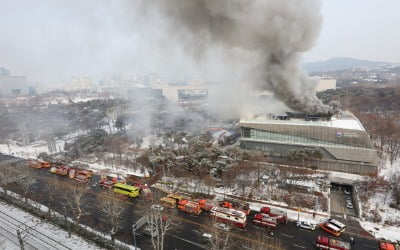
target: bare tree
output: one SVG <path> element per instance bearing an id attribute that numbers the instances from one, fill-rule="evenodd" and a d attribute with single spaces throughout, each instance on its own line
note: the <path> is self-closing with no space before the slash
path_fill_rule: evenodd
<path id="1" fill-rule="evenodd" d="M 106 217 L 104 219 L 105 225 L 108 229 L 112 241 L 114 244 L 115 239 L 114 239 L 116 232 L 120 229 L 124 211 L 126 210 L 126 206 L 117 196 L 113 195 L 109 195 L 99 194 L 97 198 L 98 200 L 99 207 Z"/>
<path id="2" fill-rule="evenodd" d="M 231 244 L 230 232 L 227 231 L 216 226 L 217 222 L 216 218 L 212 218 L 209 222 L 208 226 L 209 232 L 211 236 L 209 239 L 209 246 L 211 250 L 223 250 L 230 249 Z"/>
<path id="3" fill-rule="evenodd" d="M 165 236 L 167 232 L 171 227 L 172 222 L 170 216 L 157 209 L 149 208 L 145 211 L 145 212 L 148 224 L 151 230 L 151 241 L 154 249 L 157 250 L 163 250 L 164 248 L 164 242 Z"/>
<path id="4" fill-rule="evenodd" d="M 77 224 L 79 224 L 82 217 L 82 216 L 86 215 L 82 202 L 82 198 L 86 192 L 85 188 L 76 184 L 74 185 L 64 185 L 63 187 L 65 191 L 65 193 L 66 203 L 71 212 L 71 214 L 74 220 Z"/>
<path id="5" fill-rule="evenodd" d="M 386 150 L 388 154 L 391 165 L 393 165 L 393 162 L 399 157 L 400 153 L 400 139 L 398 138 L 399 137 L 394 135 L 389 137 L 388 137 L 386 141 L 387 141 L 387 146 Z"/>
<path id="6" fill-rule="evenodd" d="M 251 156 L 251 161 L 253 170 L 255 168 L 257 172 L 257 184 L 259 187 L 260 183 L 260 179 L 261 169 L 262 162 L 265 162 L 265 157 L 263 153 L 258 151 L 259 152 L 254 152 Z"/>
<path id="7" fill-rule="evenodd" d="M 28 171 L 26 171 L 26 174 L 20 178 L 19 178 L 17 182 L 21 189 L 21 193 L 24 198 L 24 202 L 27 203 L 28 203 L 28 198 L 29 194 L 31 191 L 31 187 L 35 182 L 36 184 L 36 179 L 32 177 L 32 174 Z"/>
<path id="8" fill-rule="evenodd" d="M 8 192 L 9 184 L 13 182 L 14 181 L 13 178 L 14 174 L 11 167 L 9 165 L 5 164 L 1 163 L 3 164 L 0 164 L 0 186 L 2 189 L 3 194 L 6 198 L 8 196 Z"/>
<path id="9" fill-rule="evenodd" d="M 52 214 L 52 212 L 51 207 L 53 206 L 55 198 L 56 198 L 60 191 L 59 186 L 59 184 L 57 180 L 53 181 L 54 180 L 47 182 L 47 191 L 46 189 L 47 198 L 48 214 L 51 218 Z"/>

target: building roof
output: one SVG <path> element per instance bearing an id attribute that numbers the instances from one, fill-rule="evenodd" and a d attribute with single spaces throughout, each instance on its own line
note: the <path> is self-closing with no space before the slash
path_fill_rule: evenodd
<path id="1" fill-rule="evenodd" d="M 310 126 L 327 127 L 352 130 L 365 131 L 365 129 L 357 118 L 349 112 L 344 113 L 346 114 L 340 114 L 332 116 L 330 120 L 323 120 L 323 119 L 315 121 L 316 120 L 310 121 L 306 121 L 305 119 L 293 118 L 287 120 L 283 120 L 277 119 L 272 115 L 265 115 L 259 116 L 255 118 L 245 119 L 241 119 L 240 123 L 245 124 L 274 124 L 278 125 L 280 124 L 284 125 L 305 126 Z"/>

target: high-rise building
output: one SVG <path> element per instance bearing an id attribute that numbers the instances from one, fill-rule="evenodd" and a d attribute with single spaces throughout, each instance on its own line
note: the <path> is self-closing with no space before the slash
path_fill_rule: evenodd
<path id="1" fill-rule="evenodd" d="M 4 68 L 0 68 L 0 96 L 21 96 L 28 95 L 29 93 L 29 88 L 27 84 L 26 77 L 24 76 L 13 76 L 11 75 L 9 70 Z"/>

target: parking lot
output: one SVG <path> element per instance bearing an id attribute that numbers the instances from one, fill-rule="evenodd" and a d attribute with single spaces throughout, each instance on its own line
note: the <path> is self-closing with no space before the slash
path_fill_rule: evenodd
<path id="1" fill-rule="evenodd" d="M 331 208 L 331 212 L 338 215 L 343 215 L 357 217 L 357 213 L 354 207 L 354 203 L 352 197 L 352 191 L 351 186 L 340 185 L 336 184 L 332 184 L 331 187 L 330 202 Z"/>

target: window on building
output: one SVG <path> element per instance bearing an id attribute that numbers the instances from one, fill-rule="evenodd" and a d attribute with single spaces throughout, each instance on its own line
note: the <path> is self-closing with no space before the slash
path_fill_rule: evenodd
<path id="1" fill-rule="evenodd" d="M 245 137 L 250 138 L 250 133 L 251 129 L 249 128 L 243 128 L 243 137 Z"/>
<path id="2" fill-rule="evenodd" d="M 21 93 L 21 89 L 12 89 L 11 92 L 13 95 L 20 95 Z"/>

